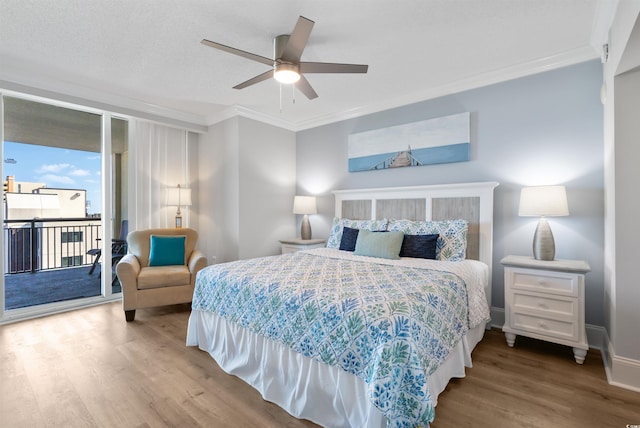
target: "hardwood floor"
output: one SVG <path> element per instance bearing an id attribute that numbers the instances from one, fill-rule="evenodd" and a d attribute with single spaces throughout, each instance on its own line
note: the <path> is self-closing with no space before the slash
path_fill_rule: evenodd
<path id="1" fill-rule="evenodd" d="M 452 380 L 439 398 L 433 428 L 456 427 L 491 427 L 495 428 L 530 427 L 600 427 L 624 428 L 629 424 L 640 424 L 640 393 L 608 385 L 600 351 L 590 350 L 583 365 L 575 364 L 572 348 L 518 336 L 514 348 L 507 347 L 502 331 L 494 329 L 486 334 L 473 353 L 473 368 L 467 370 L 466 378 Z"/>
<path id="2" fill-rule="evenodd" d="M 239 379 L 223 373 L 207 353 L 184 345 L 190 306 L 184 305 L 137 311 L 135 322 L 126 324 L 120 303 L 112 303 L 48 317 L 0 326 L 0 426 L 5 427 L 289 427 L 314 427 L 312 423 L 295 419 L 273 404 L 263 401 L 258 393 Z M 467 370 L 467 378 L 453 380 L 439 399 L 433 428 L 460 427 L 624 427 L 628 424 L 640 424 L 640 394 L 607 385 L 599 352 L 590 351 L 583 366 L 575 364 L 569 348 L 519 337 L 513 349 L 507 347 L 500 331 L 494 330 L 487 333 L 474 352 L 474 367 Z"/>

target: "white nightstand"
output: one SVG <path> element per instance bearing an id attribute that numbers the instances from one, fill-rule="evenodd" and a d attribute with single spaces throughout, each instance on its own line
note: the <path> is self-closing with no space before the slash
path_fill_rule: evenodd
<path id="1" fill-rule="evenodd" d="M 577 363 L 583 364 L 588 348 L 584 317 L 584 286 L 585 274 L 590 271 L 589 263 L 579 260 L 565 260 L 543 261 L 529 257 L 509 255 L 500 261 L 504 265 L 505 321 L 503 328 L 508 346 L 513 347 L 517 334 L 573 347 L 574 356 Z"/>
<path id="2" fill-rule="evenodd" d="M 317 239 L 303 240 L 299 238 L 293 238 L 295 239 L 282 240 L 278 241 L 281 243 L 281 253 L 283 254 L 290 253 L 302 250 L 317 248 L 321 248 L 325 246 L 326 240 L 322 239 Z"/>

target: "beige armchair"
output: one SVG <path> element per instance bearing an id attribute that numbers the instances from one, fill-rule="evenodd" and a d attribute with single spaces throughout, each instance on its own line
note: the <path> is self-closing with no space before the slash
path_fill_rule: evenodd
<path id="1" fill-rule="evenodd" d="M 196 273 L 207 265 L 206 258 L 201 251 L 195 249 L 198 237 L 196 230 L 185 228 L 168 228 L 166 229 L 152 229 L 130 232 L 127 237 L 128 249 L 129 253 L 120 260 L 116 267 L 117 275 L 122 285 L 123 295 L 123 307 L 127 322 L 135 320 L 135 309 L 191 302 L 194 290 Z M 182 264 L 150 266 L 151 235 L 158 236 L 185 236 L 184 259 Z M 173 252 L 174 258 L 179 257 L 180 252 Z"/>

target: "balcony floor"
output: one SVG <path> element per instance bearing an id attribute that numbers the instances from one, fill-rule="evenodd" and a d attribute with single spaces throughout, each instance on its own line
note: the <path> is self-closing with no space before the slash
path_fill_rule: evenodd
<path id="1" fill-rule="evenodd" d="M 88 274 L 90 266 L 79 267 L 40 271 L 33 273 L 5 274 L 5 306 L 6 310 L 89 297 L 99 296 L 101 291 L 99 267 L 92 275 Z M 121 291 L 120 285 L 117 281 L 113 289 L 114 293 Z"/>

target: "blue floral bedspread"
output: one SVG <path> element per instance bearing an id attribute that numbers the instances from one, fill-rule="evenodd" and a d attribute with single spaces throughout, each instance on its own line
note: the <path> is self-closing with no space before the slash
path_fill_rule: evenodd
<path id="1" fill-rule="evenodd" d="M 370 401 L 388 418 L 390 427 L 404 427 L 427 426 L 435 417 L 426 379 L 443 361 L 469 328 L 466 285 L 458 276 L 448 272 L 325 257 L 298 252 L 285 255 L 240 261 L 207 267 L 198 274 L 192 306 L 195 310 L 211 311 L 256 333 L 281 343 L 306 356 L 340 368 L 361 378 L 367 383 Z"/>

